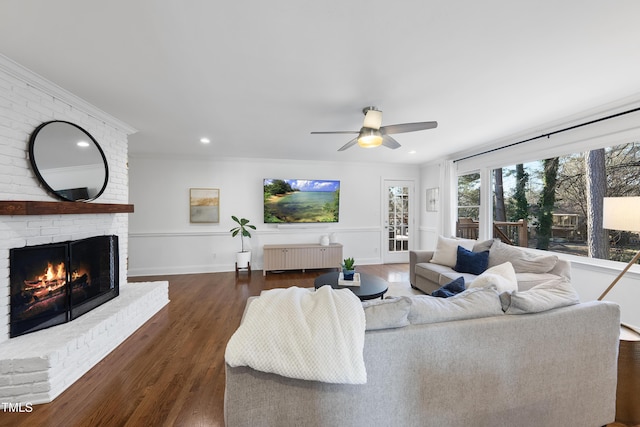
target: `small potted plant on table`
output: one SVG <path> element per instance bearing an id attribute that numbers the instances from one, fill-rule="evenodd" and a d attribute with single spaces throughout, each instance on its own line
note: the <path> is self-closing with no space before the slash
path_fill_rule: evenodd
<path id="1" fill-rule="evenodd" d="M 355 262 L 354 258 L 350 257 L 343 260 L 342 268 L 343 272 L 343 276 L 344 280 L 353 280 L 355 271 Z"/>

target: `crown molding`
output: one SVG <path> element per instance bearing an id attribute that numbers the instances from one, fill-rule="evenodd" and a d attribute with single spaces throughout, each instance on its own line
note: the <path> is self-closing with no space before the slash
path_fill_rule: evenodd
<path id="1" fill-rule="evenodd" d="M 129 135 L 136 133 L 137 129 L 101 110 L 84 100 L 63 88 L 32 71 L 5 56 L 0 53 L 0 70 L 12 77 L 51 96 L 68 104 L 74 108 L 84 112 L 89 115 L 102 122 L 118 129 Z"/>
<path id="2" fill-rule="evenodd" d="M 620 113 L 640 107 L 640 92 L 638 92 L 617 100 L 606 103 L 559 119 L 554 121 L 541 124 L 535 127 L 499 138 L 489 143 L 481 143 L 473 148 L 450 154 L 445 160 L 450 160 L 463 159 L 476 156 L 484 151 L 499 149 L 515 142 L 531 138 L 532 140 L 544 135 L 552 133 L 563 128 L 569 128 L 576 125 Z M 640 113 L 636 112 L 626 117 L 618 117 L 608 123 L 618 123 L 626 121 L 632 123 L 633 128 L 636 128 L 637 118 Z M 629 128 L 629 125 L 624 125 L 625 129 Z M 600 122 L 599 126 L 605 125 Z M 555 137 L 557 141 L 558 136 Z"/>

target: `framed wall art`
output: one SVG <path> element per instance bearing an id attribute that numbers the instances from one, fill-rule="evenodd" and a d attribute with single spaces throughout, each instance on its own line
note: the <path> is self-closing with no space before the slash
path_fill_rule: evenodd
<path id="1" fill-rule="evenodd" d="M 190 223 L 219 223 L 219 199 L 219 189 L 211 188 L 190 188 Z"/>
<path id="2" fill-rule="evenodd" d="M 439 209 L 439 190 L 436 186 L 436 188 L 430 188 L 426 190 L 426 212 L 437 212 Z"/>

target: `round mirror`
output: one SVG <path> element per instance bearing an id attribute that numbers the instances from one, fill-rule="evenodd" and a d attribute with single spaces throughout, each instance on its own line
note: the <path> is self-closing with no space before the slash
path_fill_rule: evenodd
<path id="1" fill-rule="evenodd" d="M 90 201 L 101 195 L 106 188 L 108 180 L 108 168 L 106 158 L 101 148 L 92 136 L 82 128 L 72 123 L 63 121 L 50 121 L 40 125 L 32 134 L 29 143 L 29 154 L 32 167 L 39 180 L 54 195 L 64 200 L 71 201 Z"/>

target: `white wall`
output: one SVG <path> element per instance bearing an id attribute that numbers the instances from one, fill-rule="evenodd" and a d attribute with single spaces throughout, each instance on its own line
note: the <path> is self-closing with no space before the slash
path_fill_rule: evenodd
<path id="1" fill-rule="evenodd" d="M 262 267 L 262 246 L 266 244 L 319 242 L 322 235 L 335 233 L 338 241 L 344 245 L 344 256 L 353 256 L 360 265 L 382 263 L 381 252 L 382 226 L 381 203 L 383 179 L 411 179 L 419 188 L 420 172 L 417 166 L 401 165 L 275 160 L 231 159 L 213 160 L 129 156 L 130 200 L 135 206 L 135 213 L 129 216 L 129 275 L 176 274 L 234 270 L 235 254 L 240 248 L 239 238 L 231 238 L 229 231 L 234 225 L 230 215 L 248 218 L 258 229 L 249 241 L 252 249 L 252 265 L 256 270 Z M 300 227 L 267 225 L 263 223 L 263 178 L 304 179 L 333 179 L 341 181 L 340 222 L 335 224 Z M 189 188 L 220 188 L 220 224 L 190 224 L 189 219 Z"/>
<path id="2" fill-rule="evenodd" d="M 441 183 L 440 165 L 436 164 L 424 165 L 420 170 L 420 204 L 419 208 L 420 216 L 420 224 L 419 228 L 420 236 L 420 249 L 431 250 L 435 249 L 438 235 L 442 233 L 442 220 L 443 210 L 448 208 L 443 202 L 444 191 L 446 190 Z M 437 188 L 439 196 L 438 207 L 438 211 L 427 211 L 427 206 L 426 191 L 433 188 Z"/>
<path id="3" fill-rule="evenodd" d="M 572 262 L 572 283 L 577 290 L 582 301 L 595 300 L 602 294 L 626 265 L 625 263 L 578 257 L 565 257 Z M 640 266 L 636 265 L 632 267 L 603 299 L 620 304 L 622 321 L 623 322 L 640 328 Z"/>

